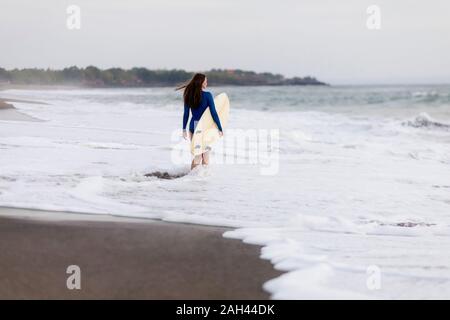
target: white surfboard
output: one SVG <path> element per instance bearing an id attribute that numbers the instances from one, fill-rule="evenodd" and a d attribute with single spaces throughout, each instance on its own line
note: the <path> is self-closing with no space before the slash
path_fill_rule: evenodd
<path id="1" fill-rule="evenodd" d="M 209 106 L 204 112 L 199 122 L 198 122 L 191 140 L 191 153 L 195 156 L 211 150 L 211 146 L 219 139 L 219 132 L 217 127 L 212 117 Z M 228 121 L 229 113 L 230 106 L 228 97 L 226 93 L 222 93 L 214 98 L 215 107 L 219 117 L 221 124 L 223 131 L 226 126 Z"/>

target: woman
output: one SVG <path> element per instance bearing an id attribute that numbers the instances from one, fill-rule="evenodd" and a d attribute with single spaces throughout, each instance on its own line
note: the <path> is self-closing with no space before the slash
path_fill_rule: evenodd
<path id="1" fill-rule="evenodd" d="M 209 107 L 213 119 L 218 128 L 220 137 L 222 137 L 223 133 L 219 117 L 215 108 L 214 101 L 212 94 L 209 92 L 204 91 L 207 86 L 207 79 L 204 74 L 197 73 L 193 77 L 187 84 L 177 88 L 177 90 L 184 89 L 183 97 L 184 101 L 183 130 L 183 137 L 187 140 L 188 134 L 186 129 L 189 117 L 189 109 L 192 115 L 189 126 L 189 138 L 192 139 L 195 128 L 204 111 Z M 206 152 L 196 156 L 192 159 L 191 169 L 195 168 L 198 164 L 208 165 L 209 161 L 209 153 Z"/>

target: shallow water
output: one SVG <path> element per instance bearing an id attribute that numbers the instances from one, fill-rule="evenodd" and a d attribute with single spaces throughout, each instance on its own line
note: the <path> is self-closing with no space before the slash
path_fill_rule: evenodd
<path id="1" fill-rule="evenodd" d="M 210 88 L 213 93 L 227 92 L 231 102 L 231 115 L 224 139 L 214 146 L 211 166 L 189 172 L 190 158 L 188 143 L 181 138 L 182 107 L 180 94 L 170 88 L 140 89 L 51 90 L 45 91 L 8 90 L 1 95 L 11 98 L 46 101 L 51 105 L 14 104 L 20 111 L 46 122 L 0 121 L 0 205 L 144 217 L 176 221 L 241 227 L 225 235 L 264 245 L 263 255 L 279 268 L 290 272 L 264 285 L 277 298 L 450 298 L 450 236 L 449 197 L 450 133 L 450 86 L 392 86 L 387 87 L 244 87 Z M 248 137 L 262 143 L 232 144 L 235 135 Z"/>

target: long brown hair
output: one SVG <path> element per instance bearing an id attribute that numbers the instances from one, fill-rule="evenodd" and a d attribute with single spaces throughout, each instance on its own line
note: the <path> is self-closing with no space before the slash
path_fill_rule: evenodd
<path id="1" fill-rule="evenodd" d="M 206 75 L 201 73 L 196 73 L 188 83 L 175 89 L 177 90 L 184 89 L 183 97 L 184 101 L 184 104 L 192 108 L 197 108 L 200 104 L 202 96 L 202 90 L 203 84 L 206 78 Z"/>

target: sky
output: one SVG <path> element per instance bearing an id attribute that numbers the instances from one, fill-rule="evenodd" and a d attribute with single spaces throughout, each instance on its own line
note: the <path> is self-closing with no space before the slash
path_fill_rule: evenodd
<path id="1" fill-rule="evenodd" d="M 115 67 L 130 68 L 135 66 L 156 69 L 185 69 L 191 71 L 204 71 L 213 68 L 241 69 L 262 72 L 280 73 L 288 77 L 309 75 L 332 84 L 450 83 L 450 1 L 446 0 L 263 0 L 17 0 L 0 0 L 0 66 L 7 69 L 31 67 L 58 69 L 74 65 L 81 67 L 93 65 L 103 68 Z M 69 29 L 66 24 L 69 15 L 66 11 L 69 5 L 77 5 L 80 9 L 80 29 Z M 379 29 L 369 29 L 366 22 L 372 16 L 366 12 L 370 5 L 377 5 L 380 11 Z"/>

